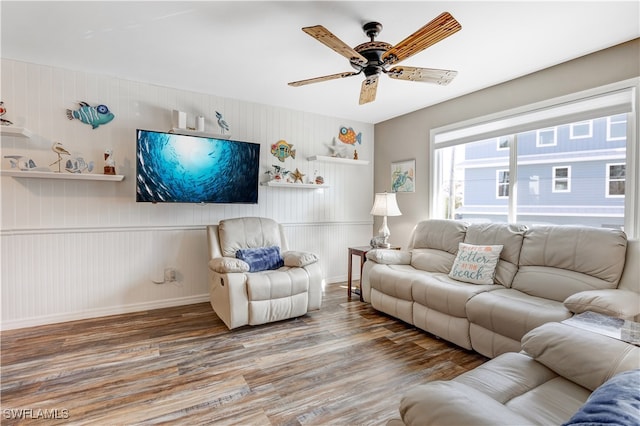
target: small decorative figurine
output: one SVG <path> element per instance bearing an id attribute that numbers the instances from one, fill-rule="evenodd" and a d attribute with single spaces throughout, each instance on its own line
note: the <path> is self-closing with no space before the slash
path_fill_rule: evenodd
<path id="1" fill-rule="evenodd" d="M 276 165 L 272 165 L 273 170 L 269 170 L 265 173 L 270 176 L 271 180 L 281 181 L 286 175 L 290 173 L 290 172 L 283 167 Z"/>
<path id="2" fill-rule="evenodd" d="M 91 106 L 86 102 L 79 102 L 80 107 L 76 110 L 67 109 L 66 113 L 69 120 L 77 119 L 86 124 L 90 124 L 94 130 L 100 125 L 105 124 L 113 120 L 114 114 L 110 112 L 106 105 Z"/>
<path id="3" fill-rule="evenodd" d="M 306 175 L 304 174 L 303 174 L 296 168 L 295 172 L 290 174 L 294 179 L 294 183 L 298 182 L 303 183 L 303 179 L 302 178 Z"/>
<path id="4" fill-rule="evenodd" d="M 346 153 L 347 147 L 343 145 L 338 145 L 336 142 L 335 136 L 333 139 L 333 144 L 331 145 L 326 145 L 331 151 L 331 155 L 332 157 L 341 158 L 346 158 Z"/>
<path id="5" fill-rule="evenodd" d="M 2 101 L 0 101 L 0 117 L 3 117 L 6 113 L 7 111 L 5 107 L 4 106 L 4 102 Z M 10 121 L 3 118 L 0 118 L 0 123 L 3 125 L 11 125 L 14 124 Z"/>
<path id="6" fill-rule="evenodd" d="M 358 160 L 358 155 L 357 150 L 354 150 L 354 154 L 353 158 L 354 160 Z"/>
<path id="7" fill-rule="evenodd" d="M 6 155 L 3 157 L 9 159 L 11 169 L 12 168 L 16 168 L 23 171 L 27 171 L 33 169 L 37 167 L 34 161 L 30 158 L 20 155 Z"/>
<path id="8" fill-rule="evenodd" d="M 217 122 L 220 128 L 223 135 L 225 134 L 225 131 L 229 131 L 230 128 L 228 124 L 223 118 L 222 114 L 217 111 L 215 111 Z"/>
<path id="9" fill-rule="evenodd" d="M 315 182 L 316 184 L 320 185 L 324 184 L 324 179 L 323 177 L 318 175 L 317 177 L 316 175 Z"/>
<path id="10" fill-rule="evenodd" d="M 62 144 L 58 142 L 54 142 L 51 148 L 53 152 L 57 154 L 58 158 L 58 160 L 50 164 L 50 166 L 53 166 L 54 164 L 58 164 L 58 172 L 61 172 L 61 167 L 62 155 L 70 155 L 70 153 L 64 148 Z"/>
<path id="11" fill-rule="evenodd" d="M 104 167 L 104 174 L 107 175 L 114 175 L 116 174 L 115 165 L 115 161 L 113 157 L 113 154 L 112 149 L 106 149 L 104 153 L 105 166 Z"/>
<path id="12" fill-rule="evenodd" d="M 356 133 L 353 128 L 349 127 L 349 128 L 343 126 L 340 128 L 340 132 L 338 136 L 339 140 L 344 143 L 354 145 L 356 142 L 361 145 L 361 139 L 362 133 Z"/>
<path id="13" fill-rule="evenodd" d="M 279 161 L 284 162 L 286 158 L 290 156 L 291 158 L 295 159 L 296 150 L 292 149 L 293 145 L 294 144 L 290 144 L 283 140 L 281 140 L 276 143 L 271 145 L 271 154 L 275 156 Z"/>
<path id="14" fill-rule="evenodd" d="M 65 168 L 68 172 L 73 173 L 83 173 L 84 171 L 91 172 L 94 167 L 94 163 L 95 162 L 91 161 L 87 164 L 83 157 L 75 157 L 67 160 Z"/>

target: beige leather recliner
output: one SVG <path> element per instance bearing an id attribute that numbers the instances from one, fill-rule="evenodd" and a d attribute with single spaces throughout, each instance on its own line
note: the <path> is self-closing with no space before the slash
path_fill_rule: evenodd
<path id="1" fill-rule="evenodd" d="M 323 279 L 321 267 L 315 254 L 306 252 L 290 251 L 282 225 L 269 218 L 250 217 L 221 220 L 218 225 L 207 225 L 208 246 L 210 259 L 208 264 L 209 268 L 210 302 L 215 312 L 230 329 L 246 325 L 257 325 L 301 316 L 312 310 L 317 310 L 321 307 Z M 274 266 L 270 269 L 250 272 L 255 265 L 236 257 L 239 250 L 243 253 L 254 252 L 271 247 L 271 254 L 279 251 L 283 266 Z"/>

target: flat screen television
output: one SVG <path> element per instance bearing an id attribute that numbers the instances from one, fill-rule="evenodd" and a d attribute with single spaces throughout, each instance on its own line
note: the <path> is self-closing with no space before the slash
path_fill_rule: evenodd
<path id="1" fill-rule="evenodd" d="M 138 129 L 136 149 L 136 201 L 158 203 L 229 203 L 258 204 L 260 144 L 207 137 L 143 130 Z"/>

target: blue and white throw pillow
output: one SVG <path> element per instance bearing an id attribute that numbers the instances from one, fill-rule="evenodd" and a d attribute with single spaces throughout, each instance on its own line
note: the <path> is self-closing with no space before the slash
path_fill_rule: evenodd
<path id="1" fill-rule="evenodd" d="M 242 249 L 236 251 L 236 258 L 240 259 L 247 263 L 250 267 L 249 272 L 256 272 L 265 270 L 278 269 L 284 265 L 284 261 L 281 255 L 279 247 L 275 246 L 269 246 L 271 247 L 266 247 Z"/>

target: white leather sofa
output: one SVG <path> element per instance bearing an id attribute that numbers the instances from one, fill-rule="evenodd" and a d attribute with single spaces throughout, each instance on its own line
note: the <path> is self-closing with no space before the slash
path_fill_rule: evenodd
<path id="1" fill-rule="evenodd" d="M 410 389 L 402 398 L 399 409 L 401 418 L 390 421 L 388 425 L 414 425 L 418 426 L 439 425 L 559 425 L 563 424 L 588 425 L 602 424 L 637 425 L 640 421 L 638 406 L 640 399 L 640 348 L 622 341 L 560 323 L 547 323 L 527 333 L 522 340 L 523 352 L 503 354 L 468 372 L 448 381 L 435 381 Z"/>
<path id="2" fill-rule="evenodd" d="M 575 314 L 589 310 L 622 318 L 632 318 L 640 314 L 640 246 L 638 241 L 628 241 L 624 232 L 617 230 L 576 226 L 526 226 L 494 223 L 474 224 L 453 220 L 426 220 L 417 224 L 413 231 L 408 248 L 402 251 L 378 249 L 368 252 L 362 275 L 362 297 L 376 309 L 465 348 L 493 358 L 503 353 L 520 351 L 522 337 L 531 330 L 545 323 L 561 321 Z M 502 246 L 493 278 L 485 285 L 463 282 L 450 276 L 460 244 Z"/>
<path id="3" fill-rule="evenodd" d="M 322 288 L 323 282 L 322 271 L 315 254 L 289 250 L 288 243 L 282 225 L 269 218 L 250 217 L 221 220 L 218 225 L 207 225 L 208 246 L 210 259 L 209 264 L 210 303 L 215 312 L 230 329 L 246 325 L 257 325 L 301 316 L 312 310 L 320 309 L 322 301 Z M 253 258 L 239 258 L 239 252 L 249 256 L 259 253 Z M 258 271 L 252 272 L 255 264 L 259 264 Z"/>

